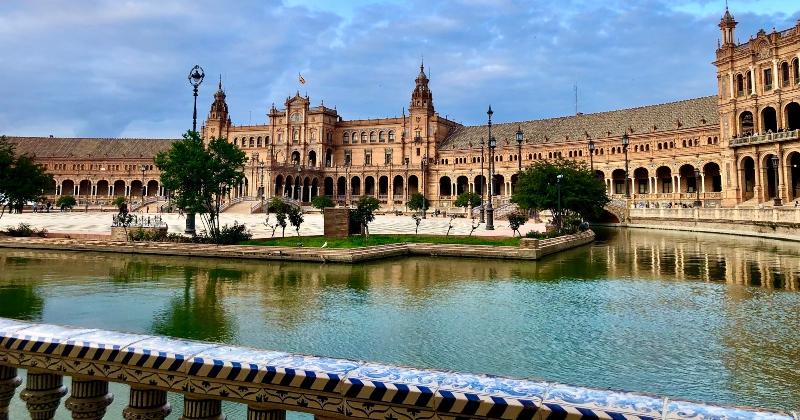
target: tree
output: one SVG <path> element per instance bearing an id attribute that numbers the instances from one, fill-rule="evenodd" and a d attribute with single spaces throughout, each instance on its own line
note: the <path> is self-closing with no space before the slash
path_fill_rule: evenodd
<path id="1" fill-rule="evenodd" d="M 121 211 L 122 209 L 122 204 L 124 204 L 126 200 L 124 196 L 118 196 L 120 197 L 116 197 L 111 203 Z"/>
<path id="2" fill-rule="evenodd" d="M 188 208 L 188 212 L 200 215 L 212 241 L 218 242 L 220 233 L 219 218 L 219 208 L 226 191 L 239 186 L 243 180 L 243 168 L 246 153 L 221 137 L 211 139 L 207 146 L 196 131 L 188 131 L 181 140 L 174 143 L 168 151 L 159 153 L 154 160 L 155 164 L 162 173 L 160 178 L 163 187 L 173 192 L 176 205 L 181 208 Z"/>
<path id="3" fill-rule="evenodd" d="M 369 242 L 369 230 L 368 226 L 375 218 L 374 212 L 380 207 L 380 202 L 374 197 L 363 195 L 358 200 L 355 208 L 351 210 L 350 215 L 351 220 L 364 226 L 367 240 Z"/>
<path id="4" fill-rule="evenodd" d="M 512 235 L 513 237 L 513 232 L 517 232 L 521 238 L 521 234 L 518 229 L 528 221 L 528 216 L 524 214 L 516 213 L 510 213 L 507 217 L 509 225 L 512 230 Z"/>
<path id="5" fill-rule="evenodd" d="M 564 216 L 578 218 L 598 217 L 602 214 L 603 208 L 610 200 L 606 193 L 606 188 L 603 181 L 595 177 L 585 163 L 562 159 L 558 159 L 554 161 L 539 161 L 530 166 L 520 174 L 511 202 L 516 203 L 522 209 L 549 210 L 562 221 Z M 564 177 L 560 180 L 561 194 L 561 205 L 562 213 L 558 214 L 559 203 L 557 178 L 560 174 Z"/>
<path id="6" fill-rule="evenodd" d="M 67 209 L 72 209 L 77 203 L 77 202 L 74 196 L 70 195 L 63 195 L 65 196 L 60 196 L 58 200 L 56 202 L 56 207 L 60 208 L 62 205 Z"/>
<path id="7" fill-rule="evenodd" d="M 336 205 L 331 198 L 325 195 L 318 195 L 313 198 L 311 202 L 313 207 L 317 209 L 321 210 L 325 208 L 333 207 Z"/>
<path id="8" fill-rule="evenodd" d="M 2 208 L 0 212 L 0 218 L 4 214 L 7 207 L 21 210 L 26 203 L 41 200 L 44 196 L 44 191 L 51 188 L 54 184 L 53 176 L 47 173 L 43 165 L 35 163 L 34 157 L 26 154 L 16 155 L 13 144 L 9 142 L 5 136 L 0 136 L 0 204 Z"/>
<path id="9" fill-rule="evenodd" d="M 289 205 L 285 203 L 282 199 L 278 197 L 274 197 L 270 203 L 270 207 L 271 207 L 275 210 L 276 220 L 276 226 L 280 226 L 282 229 L 282 237 L 285 237 L 285 229 L 287 225 L 287 213 Z"/>
<path id="10" fill-rule="evenodd" d="M 457 207 L 468 208 L 475 208 L 480 206 L 482 201 L 481 196 L 475 193 L 471 192 L 464 192 L 458 196 L 453 205 Z"/>
<path id="11" fill-rule="evenodd" d="M 423 211 L 428 209 L 428 201 L 420 192 L 412 194 L 408 203 L 408 209 L 415 211 L 419 210 L 423 210 Z"/>
<path id="12" fill-rule="evenodd" d="M 287 214 L 290 223 L 295 229 L 299 238 L 299 233 L 300 227 L 304 220 L 303 212 L 301 208 L 296 206 L 292 206 L 288 206 L 286 214 Z"/>

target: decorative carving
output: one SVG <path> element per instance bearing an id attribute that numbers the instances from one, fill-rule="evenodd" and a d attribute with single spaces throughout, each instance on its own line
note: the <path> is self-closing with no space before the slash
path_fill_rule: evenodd
<path id="1" fill-rule="evenodd" d="M 4 366 L 0 366 L 0 420 L 9 420 L 9 408 L 10 402 L 15 393 L 15 389 L 21 384 L 21 379 L 17 374 L 17 369 L 15 368 Z"/>
<path id="2" fill-rule="evenodd" d="M 252 406 L 248 406 L 247 415 L 247 420 L 286 420 L 286 410 L 266 409 Z"/>
<path id="3" fill-rule="evenodd" d="M 56 410 L 60 404 L 60 400 L 67 393 L 67 389 L 63 385 L 63 376 L 47 373 L 33 373 L 29 371 L 27 375 L 27 387 L 20 394 L 20 398 L 25 401 L 32 420 L 50 420 L 54 418 Z"/>
<path id="4" fill-rule="evenodd" d="M 222 413 L 221 404 L 221 400 L 203 399 L 195 399 L 184 396 L 184 411 L 183 416 L 178 420 L 225 420 L 226 416 Z"/>
<path id="5" fill-rule="evenodd" d="M 130 400 L 129 404 L 123 411 L 123 418 L 126 420 L 162 420 L 168 416 L 171 412 L 171 407 L 167 400 L 167 391 L 151 389 L 138 389 L 131 386 L 130 393 Z"/>
<path id="6" fill-rule="evenodd" d="M 101 420 L 106 412 L 106 407 L 112 403 L 114 399 L 114 395 L 108 392 L 108 382 L 96 380 L 82 381 L 73 379 L 71 396 L 65 402 L 66 409 L 72 412 L 72 419 Z"/>

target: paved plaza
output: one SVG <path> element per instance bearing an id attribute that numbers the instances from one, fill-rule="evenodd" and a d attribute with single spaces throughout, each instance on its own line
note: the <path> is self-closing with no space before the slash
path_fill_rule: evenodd
<path id="1" fill-rule="evenodd" d="M 49 232 L 60 233 L 109 234 L 112 220 L 116 212 L 88 212 L 77 211 L 60 213 L 51 211 L 50 213 L 36 213 L 6 214 L 0 218 L 0 230 L 23 222 L 39 229 L 46 228 Z M 413 234 L 415 229 L 415 221 L 409 214 L 402 216 L 388 216 L 378 215 L 374 222 L 370 224 L 370 234 Z M 264 225 L 266 218 L 264 214 L 232 214 L 222 213 L 220 217 L 222 225 L 231 224 L 237 221 L 246 225 L 256 238 L 272 237 L 272 229 Z M 420 223 L 418 233 L 425 235 L 446 235 L 451 222 L 450 218 L 441 218 L 429 217 Z M 323 218 L 321 214 L 305 214 L 305 220 L 299 233 L 303 236 L 323 235 Z M 505 220 L 495 221 L 495 230 L 488 232 L 483 224 L 475 230 L 474 236 L 511 236 L 512 232 Z M 169 228 L 169 232 L 182 233 L 185 226 L 185 218 L 173 213 L 161 215 Z M 451 235 L 469 235 L 473 221 L 469 219 L 457 218 L 452 223 Z M 530 221 L 519 230 L 524 234 L 531 230 L 544 231 L 544 224 L 536 224 Z M 296 235 L 294 229 L 288 225 L 285 233 L 287 237 Z M 199 233 L 203 228 L 201 219 L 196 217 L 196 228 Z M 137 214 L 137 216 L 151 217 L 157 215 L 152 213 Z M 270 214 L 269 223 L 275 224 L 275 216 Z M 280 237 L 280 228 L 274 233 Z"/>

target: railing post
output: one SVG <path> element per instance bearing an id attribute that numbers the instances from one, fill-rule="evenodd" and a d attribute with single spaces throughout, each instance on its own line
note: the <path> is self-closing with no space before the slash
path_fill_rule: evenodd
<path id="1" fill-rule="evenodd" d="M 252 406 L 248 406 L 246 420 L 286 420 L 286 411 L 277 409 L 265 409 L 257 407 Z"/>
<path id="2" fill-rule="evenodd" d="M 4 366 L 0 366 L 0 420 L 9 420 L 9 405 L 15 393 L 15 389 L 21 384 L 21 378 L 18 376 L 16 368 Z"/>
<path id="3" fill-rule="evenodd" d="M 28 371 L 26 387 L 20 394 L 20 398 L 24 401 L 29 412 L 32 420 L 49 420 L 53 419 L 62 397 L 67 394 L 67 389 L 63 385 L 63 376 L 47 373 L 37 373 Z"/>
<path id="4" fill-rule="evenodd" d="M 209 399 L 197 399 L 184 396 L 184 409 L 183 416 L 178 419 L 181 420 L 225 420 L 226 416 L 222 413 L 221 406 L 221 400 Z"/>
<path id="5" fill-rule="evenodd" d="M 73 419 L 99 420 L 105 415 L 106 407 L 112 403 L 114 399 L 114 395 L 108 392 L 108 382 L 99 380 L 91 380 L 85 381 L 73 379 L 71 395 L 65 402 L 66 409 L 72 412 Z"/>
<path id="6" fill-rule="evenodd" d="M 123 411 L 123 418 L 126 420 L 162 420 L 168 416 L 171 412 L 171 407 L 167 400 L 167 391 L 152 389 L 138 389 L 131 386 L 129 404 Z"/>

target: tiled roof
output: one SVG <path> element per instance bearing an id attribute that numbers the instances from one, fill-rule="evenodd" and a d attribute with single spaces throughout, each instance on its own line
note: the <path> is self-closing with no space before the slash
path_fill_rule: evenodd
<path id="1" fill-rule="evenodd" d="M 39 137 L 7 137 L 10 142 L 16 145 L 16 152 L 29 154 L 41 158 L 51 157 L 62 158 L 67 158 L 71 157 L 84 159 L 91 158 L 140 158 L 152 159 L 159 152 L 168 150 L 172 144 L 181 139 L 124 139 L 102 138 L 61 138 Z"/>
<path id="2" fill-rule="evenodd" d="M 546 137 L 549 144 L 567 141 L 584 141 L 587 133 L 593 139 L 606 138 L 609 131 L 612 137 L 620 136 L 628 129 L 633 128 L 633 135 L 651 132 L 651 127 L 656 126 L 656 132 L 676 130 L 676 122 L 680 123 L 680 129 L 719 125 L 719 118 L 716 95 L 700 98 L 636 108 L 539 120 L 497 124 L 492 125 L 492 134 L 497 140 L 499 146 L 505 145 L 506 140 L 512 145 L 516 145 L 516 133 L 519 126 L 523 130 L 526 143 L 542 143 Z M 480 140 L 487 137 L 487 126 L 455 127 L 447 136 L 440 147 L 443 151 L 455 149 L 464 149 L 480 147 Z"/>

